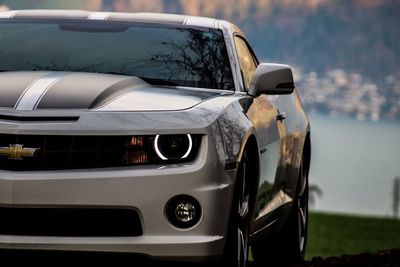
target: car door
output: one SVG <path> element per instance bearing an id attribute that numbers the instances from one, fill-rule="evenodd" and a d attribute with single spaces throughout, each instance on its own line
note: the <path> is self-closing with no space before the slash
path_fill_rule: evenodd
<path id="1" fill-rule="evenodd" d="M 285 192 L 286 186 L 286 182 L 281 175 L 283 170 L 282 167 L 285 163 L 284 154 L 287 153 L 285 143 L 286 132 L 285 121 L 285 112 L 278 109 L 278 96 L 268 95 L 261 95 L 254 98 L 250 107 L 247 112 L 247 116 L 252 122 L 255 127 L 260 151 L 260 177 L 256 199 L 255 208 L 255 222 L 251 230 L 254 232 L 275 221 L 280 207 L 287 201 Z M 243 86 L 245 90 L 249 89 L 250 83 L 253 75 L 257 67 L 258 62 L 251 48 L 242 36 L 236 35 L 234 40 L 242 76 Z"/>

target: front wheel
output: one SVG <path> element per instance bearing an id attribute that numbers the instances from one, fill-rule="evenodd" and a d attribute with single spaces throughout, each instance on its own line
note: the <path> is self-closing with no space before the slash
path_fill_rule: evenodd
<path id="1" fill-rule="evenodd" d="M 309 187 L 307 173 L 302 164 L 299 172 L 300 172 L 298 184 L 297 189 L 297 195 L 294 201 L 293 207 L 290 214 L 284 230 L 287 234 L 286 238 L 288 247 L 287 247 L 289 255 L 291 256 L 292 262 L 298 262 L 303 260 L 304 258 L 307 240 L 308 220 L 308 197 Z"/>
<path id="2" fill-rule="evenodd" d="M 300 167 L 297 187 L 296 192 L 296 196 L 293 201 L 293 206 L 283 229 L 281 230 L 280 235 L 272 239 L 266 240 L 262 240 L 252 245 L 253 256 L 256 262 L 261 266 L 267 265 L 270 263 L 278 263 L 282 266 L 289 266 L 303 260 L 305 252 L 307 240 L 308 218 L 308 181 L 307 172 L 302 162 Z"/>
<path id="3" fill-rule="evenodd" d="M 224 253 L 219 266 L 240 267 L 245 267 L 248 259 L 249 243 L 249 225 L 250 221 L 249 216 L 250 216 L 249 207 L 250 192 L 249 187 L 249 174 L 251 173 L 248 154 L 244 152 L 242 159 L 239 165 L 236 178 L 235 189 L 232 205 L 229 226 L 225 247 Z"/>

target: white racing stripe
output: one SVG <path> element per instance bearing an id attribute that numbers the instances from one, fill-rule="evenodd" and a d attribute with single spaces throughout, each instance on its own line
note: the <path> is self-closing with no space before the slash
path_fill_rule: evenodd
<path id="1" fill-rule="evenodd" d="M 89 15 L 87 19 L 92 20 L 107 20 L 110 14 L 107 12 L 94 12 Z"/>
<path id="2" fill-rule="evenodd" d="M 5 12 L 0 12 L 0 19 L 3 19 L 12 18 L 16 15 L 18 11 L 3 11 Z"/>
<path id="3" fill-rule="evenodd" d="M 15 107 L 16 110 L 34 110 L 46 92 L 57 82 L 63 77 L 65 76 L 65 74 L 55 73 L 51 74 L 38 79 L 29 85 L 25 90 L 18 101 Z"/>

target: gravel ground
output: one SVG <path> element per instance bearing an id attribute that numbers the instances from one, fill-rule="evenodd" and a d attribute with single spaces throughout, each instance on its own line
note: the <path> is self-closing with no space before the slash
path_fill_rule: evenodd
<path id="1" fill-rule="evenodd" d="M 323 259 L 319 257 L 314 257 L 310 262 L 306 262 L 298 267 L 345 267 L 349 266 L 350 267 L 400 267 L 400 249 L 393 249 L 391 250 L 382 251 L 375 253 L 365 253 L 357 255 L 345 255 L 338 257 L 331 257 Z"/>
<path id="2" fill-rule="evenodd" d="M 187 267 L 188 265 L 191 267 L 200 266 L 195 264 L 163 263 L 155 263 L 145 259 L 126 255 L 94 254 L 66 253 L 32 252 L 0 251 L 0 257 L 1 261 L 0 266 L 4 267 L 13 266 L 73 266 L 108 266 L 117 267 L 121 266 L 142 267 Z M 331 257 L 327 258 L 315 257 L 310 261 L 307 261 L 294 267 L 400 267 L 400 249 L 393 249 L 374 253 L 367 253 L 356 255 L 345 255 L 338 257 Z M 253 263 L 249 263 L 249 267 L 260 267 Z M 270 267 L 277 267 L 279 266 L 267 266 Z M 91 262 L 88 265 L 84 263 Z"/>

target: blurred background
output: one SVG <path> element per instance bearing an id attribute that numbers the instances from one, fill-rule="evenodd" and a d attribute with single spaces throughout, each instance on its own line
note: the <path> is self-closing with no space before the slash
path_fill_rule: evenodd
<path id="1" fill-rule="evenodd" d="M 295 70 L 295 81 L 311 120 L 312 136 L 312 166 L 310 176 L 312 187 L 313 210 L 310 223 L 310 238 L 308 256 L 326 256 L 344 253 L 351 253 L 396 247 L 400 248 L 399 206 L 400 202 L 400 11 L 400 0 L 190 0 L 18 0 L 0 0 L 0 10 L 41 8 L 76 9 L 130 12 L 162 12 L 215 17 L 232 21 L 244 31 L 261 62 L 278 62 L 292 65 Z M 323 245 L 327 238 L 331 244 L 337 243 L 337 249 Z"/>

